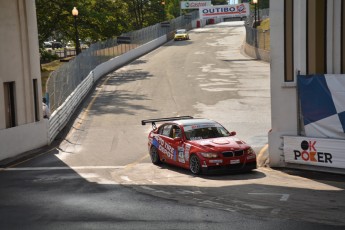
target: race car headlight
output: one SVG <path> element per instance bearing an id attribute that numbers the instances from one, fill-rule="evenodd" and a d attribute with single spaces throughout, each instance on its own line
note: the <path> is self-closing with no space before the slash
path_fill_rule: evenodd
<path id="1" fill-rule="evenodd" d="M 208 158 L 217 158 L 218 156 L 218 154 L 214 153 L 213 153 L 204 152 L 200 153 L 203 157 Z"/>
<path id="2" fill-rule="evenodd" d="M 248 155 L 255 154 L 255 152 L 251 147 L 247 149 L 246 152 Z"/>

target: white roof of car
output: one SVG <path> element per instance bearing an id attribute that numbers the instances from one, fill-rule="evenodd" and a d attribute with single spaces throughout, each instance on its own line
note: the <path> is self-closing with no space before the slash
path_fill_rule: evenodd
<path id="1" fill-rule="evenodd" d="M 218 123 L 212 120 L 201 118 L 195 118 L 193 119 L 184 119 L 176 121 L 176 123 L 177 123 L 184 126 L 189 125 L 208 124 L 213 123 L 211 124 L 216 124 Z"/>
<path id="2" fill-rule="evenodd" d="M 180 32 L 181 33 L 186 33 L 186 29 L 179 29 L 175 31 L 178 33 Z"/>

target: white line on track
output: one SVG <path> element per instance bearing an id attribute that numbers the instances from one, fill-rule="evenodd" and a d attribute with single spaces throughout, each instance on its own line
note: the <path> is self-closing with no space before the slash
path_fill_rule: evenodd
<path id="1" fill-rule="evenodd" d="M 127 176 L 121 176 L 121 179 L 127 181 L 127 182 L 131 182 L 132 180 Z"/>
<path id="2" fill-rule="evenodd" d="M 0 168 L 0 172 L 1 170 L 6 171 L 33 171 L 56 170 L 65 170 L 90 169 L 122 169 L 126 167 L 124 166 L 70 166 L 66 167 L 26 167 L 8 168 Z"/>
<path id="3" fill-rule="evenodd" d="M 247 193 L 250 195 L 261 195 L 276 196 L 281 196 L 280 201 L 287 201 L 289 199 L 290 195 L 288 194 L 272 193 Z"/>

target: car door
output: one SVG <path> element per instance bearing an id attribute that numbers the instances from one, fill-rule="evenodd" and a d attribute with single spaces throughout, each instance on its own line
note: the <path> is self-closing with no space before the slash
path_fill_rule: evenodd
<path id="1" fill-rule="evenodd" d="M 174 164 L 174 149 L 171 145 L 171 139 L 170 135 L 172 127 L 172 124 L 168 124 L 164 125 L 159 128 L 159 135 L 156 137 L 158 145 L 158 149 L 161 160 L 171 164 Z"/>
<path id="2" fill-rule="evenodd" d="M 182 145 L 181 133 L 181 129 L 175 124 L 167 124 L 162 127 L 160 127 L 159 132 L 160 136 L 158 141 L 159 145 L 158 149 L 162 160 L 170 164 L 177 165 L 179 166 L 180 164 L 181 159 L 180 159 L 179 155 L 181 151 L 179 153 L 179 145 Z"/>
<path id="3" fill-rule="evenodd" d="M 171 163 L 178 166 L 184 167 L 184 165 L 186 162 L 184 154 L 184 145 L 182 135 L 182 131 L 180 127 L 176 124 L 173 124 L 171 128 L 169 138 L 166 139 L 166 141 L 168 144 L 168 145 L 172 147 L 173 151 L 173 158 Z"/>

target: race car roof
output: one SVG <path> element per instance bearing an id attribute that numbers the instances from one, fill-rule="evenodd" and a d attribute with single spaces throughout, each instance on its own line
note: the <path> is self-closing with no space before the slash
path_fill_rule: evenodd
<path id="1" fill-rule="evenodd" d="M 186 29 L 180 29 L 176 30 L 176 33 L 181 33 L 179 34 L 183 33 L 187 33 Z"/>
<path id="2" fill-rule="evenodd" d="M 215 122 L 215 121 L 203 118 L 196 118 L 192 119 L 187 119 L 174 121 L 178 124 L 184 126 L 192 125 L 207 124 L 217 124 L 217 122 Z"/>

